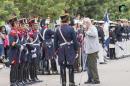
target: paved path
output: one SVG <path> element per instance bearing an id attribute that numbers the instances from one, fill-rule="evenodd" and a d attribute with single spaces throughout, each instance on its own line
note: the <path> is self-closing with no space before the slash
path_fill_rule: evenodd
<path id="1" fill-rule="evenodd" d="M 80 73 L 75 75 L 75 78 L 76 84 L 80 84 L 78 83 L 81 82 L 81 85 L 79 86 L 130 86 L 130 57 L 128 57 L 126 58 L 117 60 L 109 61 L 108 64 L 100 65 L 98 65 L 100 80 L 101 80 L 101 84 L 97 85 L 93 85 L 89 84 L 85 85 L 83 83 L 87 80 L 87 76 L 86 72 Z M 40 74 L 39 78 L 44 81 L 41 83 L 39 83 L 32 85 L 29 86 L 61 86 L 60 83 L 60 76 L 58 75 L 54 75 L 44 76 L 46 75 L 42 76 Z M 5 69 L 0 70 L 0 86 L 9 86 L 9 69 L 7 68 Z M 82 79 L 81 77 L 82 74 Z"/>

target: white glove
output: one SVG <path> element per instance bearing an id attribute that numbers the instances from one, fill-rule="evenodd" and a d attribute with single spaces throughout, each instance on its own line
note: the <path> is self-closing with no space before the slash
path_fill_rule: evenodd
<path id="1" fill-rule="evenodd" d="M 123 36 L 125 36 L 125 33 L 122 33 Z"/>
<path id="2" fill-rule="evenodd" d="M 32 58 L 36 58 L 37 56 L 38 55 L 34 54 L 33 53 Z"/>
<path id="3" fill-rule="evenodd" d="M 36 52 L 36 48 L 33 50 L 31 50 L 32 54 L 34 52 Z"/>
<path id="4" fill-rule="evenodd" d="M 22 46 L 21 44 L 20 50 L 22 51 L 24 48 L 23 44 Z"/>
<path id="5" fill-rule="evenodd" d="M 79 55 L 77 53 L 76 55 L 76 59 L 77 59 Z"/>
<path id="6" fill-rule="evenodd" d="M 0 57 L 0 60 L 2 60 L 2 57 Z"/>
<path id="7" fill-rule="evenodd" d="M 29 53 L 27 49 L 26 54 L 27 55 Z"/>

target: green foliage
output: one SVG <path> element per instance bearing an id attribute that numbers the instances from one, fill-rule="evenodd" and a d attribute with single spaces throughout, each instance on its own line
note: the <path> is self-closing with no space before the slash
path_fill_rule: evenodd
<path id="1" fill-rule="evenodd" d="M 14 6 L 14 2 L 12 1 L 5 0 L 1 0 L 0 3 L 0 16 L 1 20 L 5 20 L 5 21 L 11 18 L 12 15 L 15 14 L 16 14 L 18 17 L 20 12 L 18 8 Z"/>
<path id="2" fill-rule="evenodd" d="M 130 14 L 128 14 L 130 11 L 130 6 L 129 8 L 130 0 L 115 0 L 109 1 L 109 0 L 105 3 L 104 8 L 106 6 L 110 14 L 110 19 L 115 20 L 115 19 L 124 18 L 129 18 Z M 123 4 L 126 5 L 128 7 L 128 11 L 123 13 L 120 13 L 119 10 L 119 6 Z"/>
<path id="3" fill-rule="evenodd" d="M 65 0 L 15 0 L 16 6 L 20 9 L 21 13 L 21 15 L 25 17 L 34 16 L 40 16 L 44 17 L 45 15 L 45 17 L 49 16 L 53 18 L 54 18 L 58 17 L 61 12 L 62 12 L 65 7 Z"/>
<path id="4" fill-rule="evenodd" d="M 109 15 L 111 20 L 114 20 L 120 18 L 129 18 L 130 14 L 130 0 L 0 0 L 0 18 L 3 17 L 5 21 L 6 20 L 7 20 L 10 15 L 14 13 L 18 15 L 20 14 L 21 17 L 27 17 L 38 16 L 45 17 L 45 18 L 49 16 L 54 19 L 59 17 L 63 12 L 64 9 L 68 9 L 69 13 L 72 15 L 80 14 L 84 16 L 88 16 L 88 17 L 100 20 L 103 19 L 105 11 L 108 10 Z M 122 5 L 122 4 L 127 6 L 128 10 L 129 11 L 123 12 L 119 12 L 119 6 Z"/>
<path id="5" fill-rule="evenodd" d="M 85 3 L 83 2 L 86 0 L 14 0 L 16 5 L 19 9 L 21 13 L 20 12 L 21 16 L 27 17 L 32 16 L 40 16 L 45 17 L 50 16 L 52 18 L 57 18 L 63 13 L 64 9 L 68 9 L 73 16 L 75 14 L 73 14 L 75 10 L 75 13 L 78 8 L 80 4 L 81 5 Z"/>
<path id="6" fill-rule="evenodd" d="M 80 6 L 79 5 L 79 10 L 82 15 L 87 16 L 91 18 L 97 19 L 99 20 L 103 19 L 105 11 L 108 10 L 109 15 L 111 20 L 114 20 L 120 18 L 129 18 L 130 14 L 130 7 L 129 3 L 130 5 L 130 0 L 85 0 L 84 5 Z M 126 12 L 122 13 L 119 12 L 119 6 L 123 4 L 126 5 L 128 9 Z"/>

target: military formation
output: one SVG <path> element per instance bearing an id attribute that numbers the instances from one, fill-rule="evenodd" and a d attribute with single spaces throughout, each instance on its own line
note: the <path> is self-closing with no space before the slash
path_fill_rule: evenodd
<path id="1" fill-rule="evenodd" d="M 83 27 L 83 21 L 84 17 L 80 17 L 80 14 L 75 17 L 71 17 L 71 19 L 67 12 L 65 14 L 61 16 L 59 20 L 53 21 L 50 17 L 43 19 L 45 18 L 32 17 L 34 18 L 19 18 L 19 19 L 15 16 L 14 16 L 6 22 L 2 21 L 0 23 L 0 56 L 1 62 L 5 63 L 6 66 L 10 67 L 10 86 L 25 86 L 28 84 L 32 84 L 37 82 L 41 82 L 43 81 L 39 80 L 37 75 L 40 74 L 60 74 L 61 76 L 62 86 L 66 86 L 66 81 L 67 83 L 66 76 L 66 69 L 67 67 L 69 71 L 68 76 L 69 74 L 69 86 L 75 86 L 74 77 L 74 72 L 79 72 L 86 71 L 87 69 L 85 65 L 86 65 L 86 59 L 83 46 L 84 44 L 85 31 Z M 110 59 L 117 59 L 130 55 L 128 46 L 130 38 L 130 25 L 128 20 L 124 19 L 120 19 L 114 22 L 112 21 L 111 20 L 110 25 L 108 31 L 109 36 L 107 39 L 105 38 L 104 21 L 98 21 L 91 19 L 91 22 L 97 27 L 99 40 L 100 44 L 100 50 L 98 54 L 99 56 L 99 63 L 102 64 L 106 64 L 107 60 Z M 58 67 L 58 63 L 60 67 L 60 71 L 59 71 Z M 123 53 L 118 53 L 118 52 L 122 52 Z"/>
<path id="2" fill-rule="evenodd" d="M 102 46 L 103 50 L 101 48 L 100 51 L 104 52 L 105 49 L 106 53 L 106 56 L 110 58 L 111 60 L 115 59 L 119 59 L 124 57 L 129 56 L 130 52 L 129 54 L 129 50 L 130 50 L 128 46 L 129 46 L 130 31 L 129 22 L 127 19 L 119 19 L 115 21 L 116 22 L 110 21 L 109 32 L 109 34 L 108 32 L 109 36 L 108 39 L 105 39 L 104 22 L 102 21 L 95 22 L 99 24 L 99 26 L 97 26 L 99 38 L 99 41 Z M 100 56 L 99 59 L 100 61 L 98 61 L 102 63 L 106 60 L 102 60 L 105 58 L 102 59 L 101 57 L 101 61 L 100 58 L 101 56 L 100 55 L 104 53 L 102 53 L 98 56 Z M 107 50 L 106 48 L 107 46 Z"/>

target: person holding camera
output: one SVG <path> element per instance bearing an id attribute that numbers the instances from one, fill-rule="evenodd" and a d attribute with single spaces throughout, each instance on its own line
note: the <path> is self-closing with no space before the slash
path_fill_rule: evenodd
<path id="1" fill-rule="evenodd" d="M 83 23 L 83 27 L 85 31 L 84 44 L 84 50 L 87 55 L 87 60 L 88 74 L 88 81 L 84 83 L 87 84 L 89 83 L 94 84 L 100 84 L 99 75 L 98 76 L 97 61 L 99 49 L 99 45 L 98 32 L 96 27 L 94 26 L 89 18 L 84 18 Z"/>

